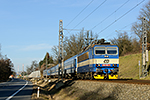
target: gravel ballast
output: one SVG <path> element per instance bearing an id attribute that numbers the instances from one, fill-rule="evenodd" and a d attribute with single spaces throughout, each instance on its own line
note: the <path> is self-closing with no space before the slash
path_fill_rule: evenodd
<path id="1" fill-rule="evenodd" d="M 125 83 L 114 83 L 108 82 L 84 81 L 72 81 L 69 86 L 66 87 L 61 89 L 59 93 L 55 94 L 53 97 L 53 99 L 58 100 L 70 100 L 68 99 L 77 100 L 150 100 L 150 85 L 131 84 Z"/>

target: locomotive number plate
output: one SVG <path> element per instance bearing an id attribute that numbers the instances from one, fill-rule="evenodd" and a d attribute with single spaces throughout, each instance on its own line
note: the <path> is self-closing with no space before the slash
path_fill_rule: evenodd
<path id="1" fill-rule="evenodd" d="M 102 66 L 110 66 L 110 64 L 102 64 Z"/>

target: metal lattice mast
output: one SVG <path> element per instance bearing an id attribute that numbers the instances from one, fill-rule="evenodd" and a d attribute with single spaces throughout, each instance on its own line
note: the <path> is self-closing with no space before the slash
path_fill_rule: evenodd
<path id="1" fill-rule="evenodd" d="M 59 79 L 60 77 L 60 70 L 61 68 L 62 79 L 63 81 L 63 21 L 61 19 L 59 22 L 59 59 L 58 57 L 59 61 L 59 71 L 58 75 L 59 73 Z"/>
<path id="2" fill-rule="evenodd" d="M 146 21 L 145 17 L 143 17 L 142 26 L 142 77 L 148 76 L 147 75 L 148 71 L 147 70 L 147 64 L 148 60 L 147 57 L 148 59 L 147 48 L 147 38 L 146 25 Z"/>

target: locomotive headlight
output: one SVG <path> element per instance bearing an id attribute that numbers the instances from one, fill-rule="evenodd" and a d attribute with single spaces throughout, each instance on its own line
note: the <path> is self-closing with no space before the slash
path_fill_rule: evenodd
<path id="1" fill-rule="evenodd" d="M 96 67 L 98 67 L 98 64 L 96 64 Z"/>
<path id="2" fill-rule="evenodd" d="M 113 64 L 113 67 L 117 67 L 117 64 Z"/>
<path id="3" fill-rule="evenodd" d="M 97 64 L 94 66 L 99 67 L 100 67 L 100 64 Z"/>

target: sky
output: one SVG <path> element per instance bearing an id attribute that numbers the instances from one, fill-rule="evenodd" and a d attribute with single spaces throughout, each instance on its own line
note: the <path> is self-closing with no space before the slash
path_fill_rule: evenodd
<path id="1" fill-rule="evenodd" d="M 80 30 L 84 27 L 84 30 L 90 30 L 94 33 L 98 33 L 99 39 L 104 38 L 107 40 L 111 39 L 117 36 L 118 33 L 116 31 L 120 32 L 122 31 L 131 30 L 131 27 L 134 22 L 138 21 L 137 18 L 140 14 L 140 10 L 144 5 L 148 3 L 149 0 L 91 0 L 0 0 L 0 39 L 1 51 L 2 55 L 6 55 L 13 62 L 15 71 L 22 71 L 24 66 L 24 71 L 26 68 L 26 66 L 30 66 L 33 60 L 39 61 L 43 59 L 47 51 L 52 54 L 51 47 L 59 45 L 59 20 L 63 20 L 63 28 L 69 30 L 69 31 L 64 30 L 64 36 L 69 36 L 75 33 L 77 33 L 80 31 L 70 31 L 69 29 L 76 29 Z M 142 1 L 144 1 L 132 10 L 131 9 L 139 3 Z M 131 11 L 127 13 L 130 9 Z"/>

